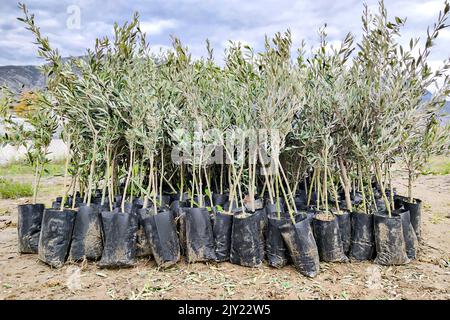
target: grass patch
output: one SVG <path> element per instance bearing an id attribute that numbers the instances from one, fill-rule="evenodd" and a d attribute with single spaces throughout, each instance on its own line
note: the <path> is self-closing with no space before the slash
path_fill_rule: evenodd
<path id="1" fill-rule="evenodd" d="M 28 164 L 21 162 L 11 163 L 0 167 L 0 176 L 7 176 L 20 175 L 29 174 L 34 175 L 34 168 Z M 43 176 L 62 176 L 64 173 L 64 161 L 60 161 L 56 162 L 51 162 L 45 166 L 45 170 Z"/>
<path id="2" fill-rule="evenodd" d="M 32 185 L 29 183 L 22 183 L 0 178 L 0 198 L 5 199 L 14 199 L 22 197 L 32 196 Z"/>
<path id="3" fill-rule="evenodd" d="M 438 157 L 433 157 L 421 173 L 425 175 L 445 175 L 450 174 L 450 156 L 436 156 Z"/>

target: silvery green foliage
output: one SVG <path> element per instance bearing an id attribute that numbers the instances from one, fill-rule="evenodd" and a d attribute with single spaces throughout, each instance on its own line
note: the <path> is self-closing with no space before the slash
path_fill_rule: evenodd
<path id="1" fill-rule="evenodd" d="M 371 14 L 366 6 L 362 17 L 363 37 L 355 46 L 352 34 L 348 34 L 337 47 L 327 42 L 326 26 L 319 30 L 320 46 L 307 52 L 305 42 L 301 43 L 296 59 L 292 58 L 293 44 L 290 30 L 265 38 L 264 49 L 260 52 L 238 42 L 231 42 L 226 50 L 223 67 L 215 61 L 210 41 L 206 41 L 206 58 L 195 59 L 177 37 L 173 39 L 173 49 L 156 55 L 151 53 L 145 35 L 140 31 L 138 14 L 128 23 L 114 26 L 114 37 L 98 38 L 92 51 L 88 50 L 84 58 L 64 61 L 35 24 L 34 17 L 21 5 L 25 17 L 20 19 L 34 35 L 39 46 L 38 55 L 47 61 L 42 69 L 47 79 L 47 90 L 42 99 L 45 112 L 38 118 L 29 120 L 45 129 L 47 136 L 42 135 L 42 147 L 53 127 L 43 119 L 56 119 L 63 128 L 62 137 L 70 146 L 70 171 L 90 202 L 92 190 L 101 186 L 103 195 L 112 202 L 114 195 L 125 193 L 122 204 L 136 196 L 155 197 L 166 188 L 187 190 L 191 196 L 211 193 L 213 182 L 226 185 L 233 200 L 253 199 L 262 188 L 271 196 L 284 197 L 290 213 L 296 210 L 293 197 L 299 184 L 307 175 L 310 179 L 309 190 L 315 190 L 320 198 L 317 205 L 327 211 L 328 197 L 335 198 L 338 190 L 345 189 L 346 201 L 350 192 L 363 191 L 366 212 L 372 211 L 377 193 L 371 182 L 376 181 L 388 208 L 392 205 L 384 192 L 390 180 L 389 170 L 392 162 L 404 159 L 412 181 L 430 155 L 448 147 L 448 128 L 441 128 L 437 119 L 450 89 L 449 60 L 434 73 L 426 63 L 439 31 L 445 28 L 450 8 L 447 1 L 436 23 L 427 33 L 424 46 L 421 50 L 418 39 L 411 39 L 408 48 L 400 46 L 399 39 L 406 19 L 395 17 L 394 21 L 388 20 L 385 6 L 381 0 L 377 14 Z M 215 147 L 222 147 L 227 163 L 218 166 L 211 159 Z M 255 131 L 277 132 L 276 138 L 258 142 Z M 185 155 L 183 164 L 172 162 L 171 151 L 177 147 Z M 262 154 L 271 155 L 272 172 L 266 164 L 255 164 L 256 159 L 262 160 Z M 429 86 L 437 86 L 430 101 L 421 98 Z M 249 141 L 257 141 L 259 150 L 246 148 Z"/>

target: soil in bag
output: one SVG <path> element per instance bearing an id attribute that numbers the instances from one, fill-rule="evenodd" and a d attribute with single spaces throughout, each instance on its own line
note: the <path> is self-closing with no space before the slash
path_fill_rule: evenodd
<path id="1" fill-rule="evenodd" d="M 375 253 L 375 249 L 373 219 L 373 214 L 368 214 L 357 212 L 352 212 L 351 215 L 352 232 L 351 239 L 350 258 L 358 261 L 369 260 L 373 259 Z"/>
<path id="2" fill-rule="evenodd" d="M 419 199 L 414 199 L 414 203 L 410 203 L 406 198 L 403 202 L 403 204 L 404 208 L 410 212 L 410 220 L 417 237 L 417 238 L 420 242 L 421 239 L 421 213 L 422 201 Z"/>
<path id="3" fill-rule="evenodd" d="M 347 262 L 348 260 L 347 256 L 344 253 L 338 222 L 335 216 L 331 214 L 319 213 L 313 218 L 313 223 L 314 233 L 319 254 L 320 260 L 326 262 Z"/>
<path id="4" fill-rule="evenodd" d="M 186 261 L 189 263 L 214 260 L 216 259 L 214 245 L 214 239 L 210 216 L 206 208 L 190 208 L 186 213 L 185 219 L 186 231 Z"/>
<path id="5" fill-rule="evenodd" d="M 320 267 L 318 249 L 313 235 L 313 231 L 309 220 L 305 215 L 303 220 L 300 220 L 294 224 L 289 222 L 279 227 L 280 231 L 291 258 L 296 269 L 302 274 L 309 277 L 314 277 L 318 274 Z M 301 218 L 299 216 L 295 218 Z"/>
<path id="6" fill-rule="evenodd" d="M 37 253 L 42 220 L 44 211 L 44 204 L 26 204 L 18 206 L 18 222 L 17 226 L 18 230 L 18 249 L 20 253 Z"/>
<path id="7" fill-rule="evenodd" d="M 103 253 L 98 265 L 103 268 L 111 268 L 133 266 L 135 262 L 136 250 L 136 243 L 138 223 L 138 219 L 136 213 L 120 212 L 116 210 L 111 212 L 105 211 L 101 213 L 104 235 L 104 248 Z"/>
<path id="8" fill-rule="evenodd" d="M 261 251 L 261 247 L 263 244 L 261 243 L 262 225 L 262 218 L 263 210 L 259 210 L 254 213 L 241 212 L 234 215 L 231 239 L 230 259 L 231 263 L 249 267 L 259 267 L 263 260 L 264 256 Z"/>
<path id="9" fill-rule="evenodd" d="M 402 227 L 405 244 L 406 254 L 409 259 L 416 259 L 418 244 L 418 240 L 413 227 L 410 220 L 410 214 L 408 210 L 403 209 L 393 212 L 394 215 L 400 215 L 402 222 Z"/>
<path id="10" fill-rule="evenodd" d="M 78 211 L 75 220 L 70 249 L 69 254 L 69 261 L 79 261 L 84 259 L 93 260 L 97 260 L 101 258 L 103 250 L 102 225 L 99 206 L 91 205 L 93 206 L 81 206 Z"/>
<path id="11" fill-rule="evenodd" d="M 214 221 L 213 227 L 214 243 L 215 247 L 216 261 L 219 262 L 228 261 L 230 258 L 231 238 L 233 219 L 233 215 L 225 212 L 217 212 Z"/>
<path id="12" fill-rule="evenodd" d="M 146 214 L 149 210 L 153 210 L 153 208 L 142 208 L 137 210 L 138 220 L 138 225 L 136 241 L 136 257 L 140 258 L 147 257 L 151 257 L 151 250 L 150 243 L 145 232 L 144 225 L 143 226 L 142 216 Z"/>
<path id="13" fill-rule="evenodd" d="M 402 265 L 407 263 L 410 261 L 406 253 L 406 249 L 402 225 L 402 218 L 398 215 L 393 215 L 390 217 L 384 213 L 377 212 L 379 213 L 374 214 L 374 225 L 376 249 L 377 255 L 374 262 L 381 265 Z"/>
<path id="14" fill-rule="evenodd" d="M 336 213 L 335 215 L 338 222 L 340 235 L 341 237 L 344 254 L 348 255 L 350 251 L 351 241 L 351 216 L 349 212 L 347 211 L 340 211 L 340 213 Z"/>
<path id="15" fill-rule="evenodd" d="M 286 247 L 283 238 L 279 229 L 279 227 L 287 223 L 289 220 L 285 218 L 281 218 L 279 219 L 275 216 L 268 216 L 268 223 L 266 233 L 266 251 L 268 264 L 273 267 L 277 268 L 281 268 L 287 264 L 288 260 L 288 255 Z"/>
<path id="16" fill-rule="evenodd" d="M 145 232 L 149 241 L 152 253 L 158 266 L 165 268 L 175 264 L 180 260 L 180 246 L 177 235 L 176 228 L 171 212 L 168 210 L 163 210 L 154 215 L 153 212 L 145 213 L 141 213 L 141 217 Z"/>
<path id="17" fill-rule="evenodd" d="M 57 268 L 62 267 L 67 257 L 73 230 L 76 213 L 75 211 L 66 209 L 62 211 L 51 209 L 45 209 L 43 216 L 38 249 L 38 258 L 43 262 L 53 267 Z"/>

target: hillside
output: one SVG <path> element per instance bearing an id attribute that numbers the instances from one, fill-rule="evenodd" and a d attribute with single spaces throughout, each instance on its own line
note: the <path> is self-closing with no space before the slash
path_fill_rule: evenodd
<path id="1" fill-rule="evenodd" d="M 0 86 L 5 85 L 15 92 L 21 91 L 22 87 L 29 90 L 37 88 L 42 88 L 45 84 L 44 77 L 37 66 L 0 66 Z"/>
<path id="2" fill-rule="evenodd" d="M 43 88 L 45 85 L 45 78 L 41 72 L 39 66 L 31 65 L 9 65 L 7 66 L 0 66 L 0 86 L 5 85 L 15 92 L 23 91 L 21 89 L 30 90 L 38 88 Z M 67 62 L 66 61 L 71 58 L 62 58 L 63 62 Z"/>

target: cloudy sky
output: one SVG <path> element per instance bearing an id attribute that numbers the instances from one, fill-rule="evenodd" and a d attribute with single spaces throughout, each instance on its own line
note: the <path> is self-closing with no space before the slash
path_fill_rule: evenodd
<path id="1" fill-rule="evenodd" d="M 130 19 L 136 10 L 141 14 L 141 27 L 147 34 L 153 48 L 167 47 L 171 44 L 170 35 L 177 35 L 196 57 L 205 55 L 205 39 L 209 38 L 214 48 L 216 59 L 220 61 L 228 40 L 239 40 L 261 50 L 265 34 L 270 35 L 288 28 L 292 31 L 294 43 L 298 46 L 303 38 L 311 46 L 317 45 L 317 31 L 324 23 L 328 24 L 327 32 L 331 43 L 341 41 L 347 32 L 352 32 L 359 40 L 361 25 L 361 15 L 363 8 L 363 0 L 299 0 L 295 1 L 279 0 L 184 0 L 163 1 L 157 0 L 70 0 L 66 1 L 54 0 L 23 0 L 35 15 L 37 25 L 41 27 L 42 33 L 48 36 L 52 45 L 60 50 L 63 56 L 77 56 L 83 54 L 86 47 L 92 47 L 96 37 L 111 35 L 114 22 L 122 23 Z M 0 65 L 13 65 L 38 64 L 42 62 L 37 58 L 32 36 L 16 18 L 21 15 L 15 0 L 0 0 Z M 444 4 L 444 0 L 385 0 L 389 16 L 409 17 L 404 29 L 402 42 L 408 43 L 411 36 L 425 38 L 427 25 L 432 25 Z M 431 65 L 438 66 L 440 61 L 450 57 L 450 29 L 441 33 L 431 58 Z M 377 0 L 367 0 L 370 9 L 377 10 Z"/>

